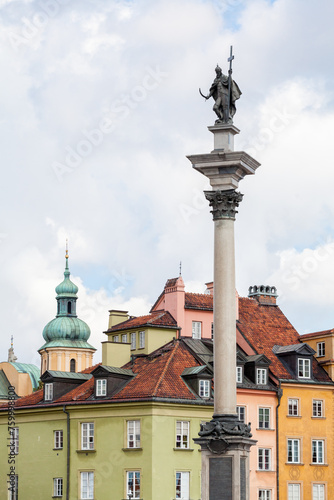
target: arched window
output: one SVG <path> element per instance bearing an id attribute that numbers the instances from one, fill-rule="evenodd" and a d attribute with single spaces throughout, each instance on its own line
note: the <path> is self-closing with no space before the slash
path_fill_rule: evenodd
<path id="1" fill-rule="evenodd" d="M 70 372 L 75 372 L 76 370 L 76 360 L 72 358 L 70 361 Z"/>
<path id="2" fill-rule="evenodd" d="M 67 306 L 67 310 L 68 314 L 71 314 L 72 310 L 71 312 L 72 308 L 72 303 L 70 302 L 68 302 Z"/>
<path id="3" fill-rule="evenodd" d="M 57 307 L 57 314 L 61 313 L 60 312 L 60 304 L 58 300 Z"/>

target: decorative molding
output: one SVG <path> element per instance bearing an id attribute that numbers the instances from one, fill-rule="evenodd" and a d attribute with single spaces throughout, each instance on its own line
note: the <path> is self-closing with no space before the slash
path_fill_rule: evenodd
<path id="1" fill-rule="evenodd" d="M 238 213 L 236 209 L 239 205 L 243 198 L 243 194 L 234 190 L 234 189 L 223 191 L 219 190 L 211 191 L 204 191 L 205 196 L 209 203 L 212 208 L 211 212 L 213 215 L 213 221 L 225 218 L 235 219 L 235 214 Z"/>

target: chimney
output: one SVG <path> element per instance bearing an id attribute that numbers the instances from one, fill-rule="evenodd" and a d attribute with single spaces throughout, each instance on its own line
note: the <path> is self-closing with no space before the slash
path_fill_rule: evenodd
<path id="1" fill-rule="evenodd" d="M 259 303 L 263 305 L 267 305 L 271 306 L 272 305 L 276 306 L 277 290 L 275 286 L 265 286 L 263 285 L 259 286 L 253 285 L 255 286 L 250 286 L 249 289 L 248 297 L 256 299 Z"/>
<path id="2" fill-rule="evenodd" d="M 214 285 L 213 281 L 211 282 L 205 283 L 206 287 L 207 287 L 205 291 L 205 293 L 209 295 L 213 295 L 214 289 Z"/>
<path id="3" fill-rule="evenodd" d="M 116 310 L 109 310 L 109 322 L 108 329 L 110 329 L 114 326 L 125 321 L 129 319 L 128 311 Z"/>

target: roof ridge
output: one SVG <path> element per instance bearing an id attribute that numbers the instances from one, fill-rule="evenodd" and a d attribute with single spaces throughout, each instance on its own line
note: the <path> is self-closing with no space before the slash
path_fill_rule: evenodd
<path id="1" fill-rule="evenodd" d="M 162 381 L 163 378 L 166 373 L 167 369 L 168 368 L 171 361 L 174 356 L 175 352 L 178 347 L 178 345 L 180 344 L 176 343 L 174 348 L 175 349 L 171 350 L 171 354 L 160 376 L 158 380 L 154 391 L 152 395 L 155 396 L 157 395 L 158 390 L 159 386 Z"/>

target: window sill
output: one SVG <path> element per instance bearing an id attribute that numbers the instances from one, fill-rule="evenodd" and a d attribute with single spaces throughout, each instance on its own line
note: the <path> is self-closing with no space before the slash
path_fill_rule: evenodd
<path id="1" fill-rule="evenodd" d="M 94 449 L 90 449 L 86 450 L 82 449 L 79 449 L 75 451 L 80 454 L 89 454 L 96 453 L 96 450 Z"/>
<path id="2" fill-rule="evenodd" d="M 63 450 L 63 448 L 53 448 L 54 451 L 59 451 Z"/>
<path id="3" fill-rule="evenodd" d="M 188 448 L 175 448 L 174 446 L 173 450 L 176 451 L 181 451 L 190 452 L 194 451 L 194 449 Z"/>
<path id="4" fill-rule="evenodd" d="M 290 418 L 301 418 L 301 415 L 291 415 L 287 414 L 287 417 Z"/>
<path id="5" fill-rule="evenodd" d="M 326 463 L 310 463 L 310 466 L 320 466 L 327 467 L 330 465 Z"/>
<path id="6" fill-rule="evenodd" d="M 324 420 L 327 418 L 324 416 L 313 416 L 310 418 L 318 420 L 321 419 L 319 420 Z"/>
<path id="7" fill-rule="evenodd" d="M 256 430 L 263 431 L 272 431 L 276 430 L 272 428 L 259 427 L 257 428 L 256 429 Z"/>
<path id="8" fill-rule="evenodd" d="M 274 472 L 274 473 L 277 471 L 270 469 L 256 469 L 256 472 L 268 472 L 266 473 Z"/>
<path id="9" fill-rule="evenodd" d="M 287 462 L 284 464 L 288 465 L 293 466 L 304 466 L 304 463 L 298 462 Z"/>
<path id="10" fill-rule="evenodd" d="M 134 447 L 130 448 L 122 448 L 122 451 L 141 451 L 144 449 L 141 447 Z"/>

